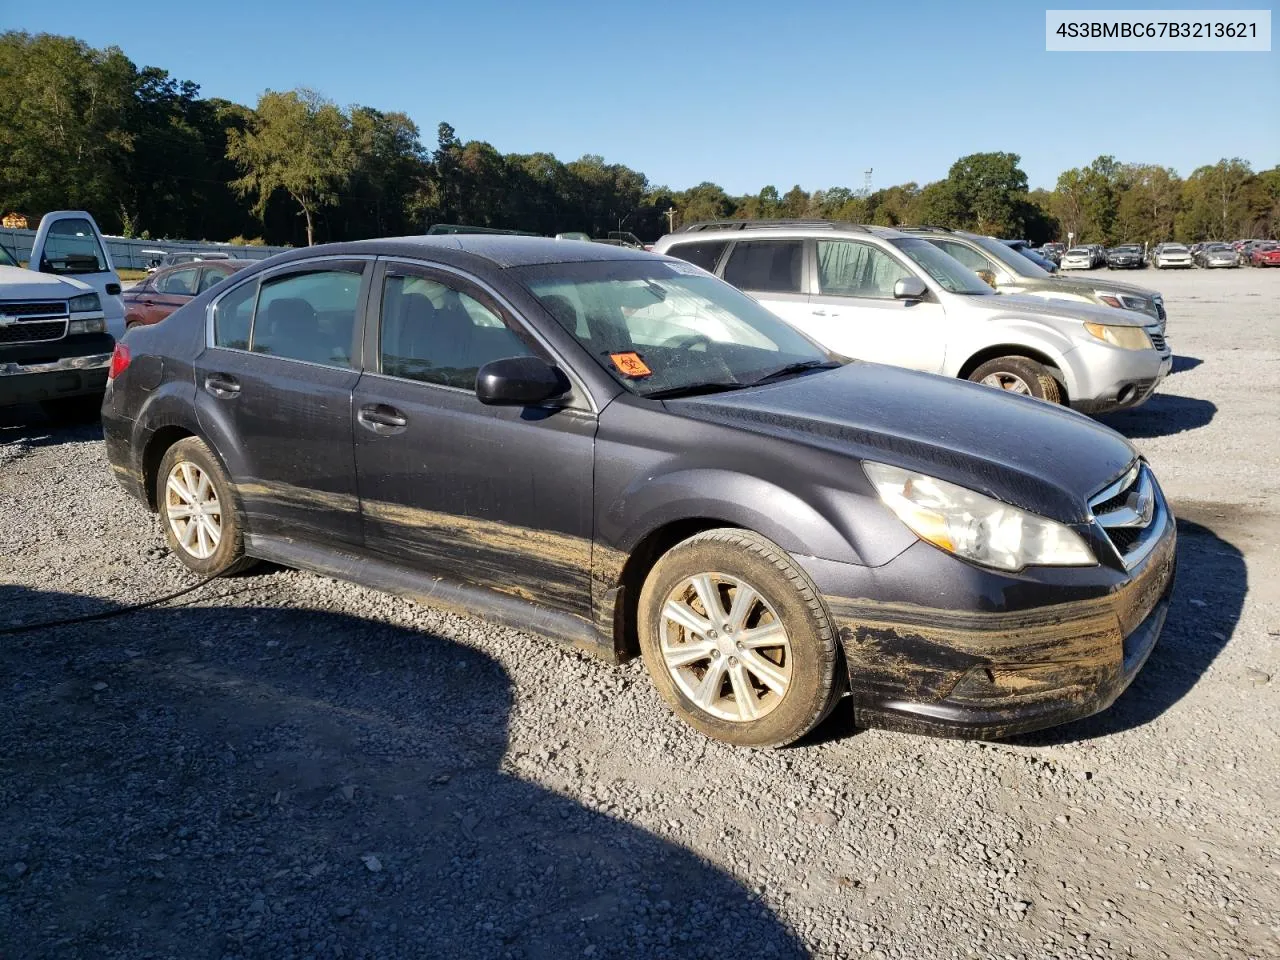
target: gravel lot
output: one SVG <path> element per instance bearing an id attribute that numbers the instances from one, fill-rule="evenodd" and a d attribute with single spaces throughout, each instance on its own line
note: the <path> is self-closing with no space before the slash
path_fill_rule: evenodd
<path id="1" fill-rule="evenodd" d="M 767 957 L 1280 957 L 1280 654 L 1280 406 L 1280 270 L 1134 274 L 1166 292 L 1177 371 L 1143 410 L 1109 419 L 1148 453 L 1181 520 L 1179 584 L 1165 636 L 1133 687 L 1109 713 L 1063 728 L 1001 744 L 950 742 L 853 729 L 842 711 L 807 744 L 767 754 L 707 742 L 668 715 L 637 662 L 613 669 L 549 642 L 304 573 L 273 568 L 209 585 L 165 607 L 99 622 L 0 638 L 0 957 L 179 958 L 724 956 L 739 948 Z M 159 527 L 107 474 L 96 427 L 56 428 L 26 409 L 0 411 L 0 628 L 134 603 L 193 583 L 164 549 Z"/>

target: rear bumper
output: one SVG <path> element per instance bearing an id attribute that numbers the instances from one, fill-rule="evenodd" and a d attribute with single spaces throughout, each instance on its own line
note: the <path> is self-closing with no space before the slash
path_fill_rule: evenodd
<path id="1" fill-rule="evenodd" d="M 0 361 L 0 406 L 12 405 L 70 397 L 98 395 L 104 393 L 111 357 L 109 353 L 30 362 Z"/>
<path id="2" fill-rule="evenodd" d="M 1138 567 L 1127 573 L 1104 564 L 1089 568 L 1046 568 L 1013 576 L 980 569 L 920 542 L 879 569 L 801 559 L 823 592 L 842 641 L 856 721 L 862 725 L 937 736 L 992 740 L 1063 723 L 1106 710 L 1144 666 L 1164 626 L 1174 581 L 1177 531 L 1166 510 L 1156 545 Z M 851 599 L 855 597 L 914 596 L 916 601 Z"/>

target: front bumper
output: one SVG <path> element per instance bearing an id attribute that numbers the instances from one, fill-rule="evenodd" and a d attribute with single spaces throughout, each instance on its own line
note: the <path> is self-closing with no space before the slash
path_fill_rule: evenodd
<path id="1" fill-rule="evenodd" d="M 1162 350 L 1123 350 L 1100 343 L 1083 343 L 1065 355 L 1065 361 L 1070 367 L 1074 382 L 1070 384 L 1069 406 L 1081 412 L 1095 414 L 1134 408 L 1147 401 L 1164 378 L 1171 372 L 1173 354 L 1167 346 Z"/>
<path id="2" fill-rule="evenodd" d="M 0 361 L 0 406 L 14 405 L 62 398 L 103 394 L 111 359 L 110 353 L 28 361 Z"/>
<path id="3" fill-rule="evenodd" d="M 1177 532 L 1166 508 L 1157 544 L 1139 566 L 1127 573 L 1104 564 L 1089 568 L 1042 568 L 1014 576 L 983 570 L 920 542 L 880 569 L 809 560 L 805 565 L 823 592 L 840 635 L 848 669 L 856 723 L 926 735 L 993 740 L 1085 717 L 1109 708 L 1142 668 L 1163 629 L 1174 581 Z"/>

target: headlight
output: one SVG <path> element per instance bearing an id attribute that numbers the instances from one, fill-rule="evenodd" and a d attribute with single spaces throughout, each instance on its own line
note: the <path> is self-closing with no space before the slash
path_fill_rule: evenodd
<path id="1" fill-rule="evenodd" d="M 1084 327 L 1092 336 L 1109 344 L 1123 349 L 1134 350 L 1143 350 L 1153 348 L 1149 337 L 1143 328 L 1129 326 L 1109 325 L 1091 322 L 1085 322 Z"/>
<path id="2" fill-rule="evenodd" d="M 97 293 L 87 293 L 71 298 L 68 303 L 69 312 L 88 312 L 101 310 L 101 303 Z"/>
<path id="3" fill-rule="evenodd" d="M 884 464 L 864 461 L 863 468 L 883 502 L 921 539 L 973 563 L 1013 572 L 1031 565 L 1080 566 L 1097 564 L 1096 558 L 1080 535 L 1066 526 L 945 481 Z"/>
<path id="4" fill-rule="evenodd" d="M 68 328 L 68 335 L 72 335 L 96 333 L 102 333 L 106 331 L 106 324 L 105 319 L 101 318 L 71 321 Z"/>

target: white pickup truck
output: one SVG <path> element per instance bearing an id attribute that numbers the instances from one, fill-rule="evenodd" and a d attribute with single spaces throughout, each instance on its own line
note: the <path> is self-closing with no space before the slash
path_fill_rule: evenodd
<path id="1" fill-rule="evenodd" d="M 0 246 L 0 407 L 39 401 L 50 415 L 61 418 L 95 415 L 104 391 L 115 338 L 124 334 L 124 312 L 120 297 L 120 283 L 101 233 L 91 215 L 82 211 L 56 211 L 43 216 L 37 231 L 28 268 L 23 268 L 9 251 Z"/>

